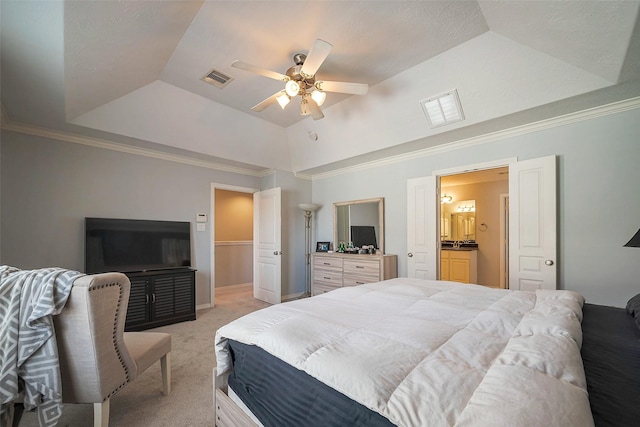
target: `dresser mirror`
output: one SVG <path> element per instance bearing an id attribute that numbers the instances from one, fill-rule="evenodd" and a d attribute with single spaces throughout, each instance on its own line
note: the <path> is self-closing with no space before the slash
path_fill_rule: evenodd
<path id="1" fill-rule="evenodd" d="M 373 243 L 380 253 L 384 254 L 384 197 L 376 198 L 338 202 L 334 203 L 334 230 L 333 247 L 336 251 L 341 241 L 348 245 L 351 241 L 354 246 L 359 247 L 364 244 L 369 245 Z"/>

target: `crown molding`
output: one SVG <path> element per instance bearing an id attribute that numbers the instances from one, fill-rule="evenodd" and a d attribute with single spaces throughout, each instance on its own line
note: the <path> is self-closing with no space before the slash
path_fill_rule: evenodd
<path id="1" fill-rule="evenodd" d="M 370 169 L 457 150 L 565 125 L 640 108 L 640 96 L 630 99 L 559 116 L 499 131 L 460 140 L 449 143 L 384 158 L 326 172 L 314 174 L 308 174 L 294 172 L 294 177 L 311 181 Z M 69 133 L 16 122 L 9 119 L 0 104 L 0 128 L 9 131 L 58 140 L 115 151 L 227 172 L 234 173 L 262 178 L 273 174 L 273 169 L 265 169 L 259 171 L 167 153 L 156 150 L 141 148 L 102 139 L 77 135 Z"/>
<path id="2" fill-rule="evenodd" d="M 83 136 L 69 133 L 16 122 L 9 120 L 3 111 L 0 123 L 0 127 L 4 130 L 35 136 L 99 148 L 147 157 L 215 170 L 252 176 L 261 178 L 272 173 L 272 169 L 266 169 L 258 171 L 214 162 L 197 159 L 179 155 L 166 153 L 156 150 L 137 147 L 97 138 Z"/>
<path id="3" fill-rule="evenodd" d="M 307 180 L 311 180 L 313 179 L 313 175 L 302 173 L 293 173 L 293 175 L 297 178 Z"/>
<path id="4" fill-rule="evenodd" d="M 460 140 L 440 145 L 380 159 L 330 171 L 311 175 L 312 180 L 322 179 L 370 169 L 452 151 L 527 134 L 596 118 L 640 108 L 640 96 L 630 99 L 604 105 L 535 122 L 499 131 Z"/>

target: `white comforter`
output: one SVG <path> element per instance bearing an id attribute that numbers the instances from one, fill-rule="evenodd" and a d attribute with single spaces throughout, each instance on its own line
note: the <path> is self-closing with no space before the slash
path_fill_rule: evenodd
<path id="1" fill-rule="evenodd" d="M 400 278 L 361 286 L 344 288 L 311 298 L 273 306 L 247 315 L 219 329 L 216 334 L 216 355 L 219 375 L 232 368 L 226 339 L 256 345 L 382 415 L 399 426 L 593 426 L 580 351 L 583 296 L 570 291 L 509 291 L 447 282 Z"/>

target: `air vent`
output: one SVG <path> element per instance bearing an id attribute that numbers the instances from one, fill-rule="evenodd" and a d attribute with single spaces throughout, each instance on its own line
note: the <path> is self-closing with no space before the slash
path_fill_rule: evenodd
<path id="1" fill-rule="evenodd" d="M 223 88 L 233 80 L 233 78 L 213 68 L 208 74 L 203 77 L 203 80 L 216 86 L 216 87 Z"/>
<path id="2" fill-rule="evenodd" d="M 464 116 L 460 103 L 457 92 L 455 89 L 446 93 L 421 101 L 421 105 L 430 123 L 432 128 L 438 127 L 459 121 L 464 120 Z"/>

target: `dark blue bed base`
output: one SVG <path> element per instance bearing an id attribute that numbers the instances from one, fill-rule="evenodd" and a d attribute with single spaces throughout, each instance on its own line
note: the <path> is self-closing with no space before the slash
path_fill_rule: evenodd
<path id="1" fill-rule="evenodd" d="M 381 415 L 369 409 L 320 382 L 303 371 L 296 369 L 258 347 L 230 341 L 234 369 L 228 379 L 229 385 L 265 427 L 298 427 L 302 426 L 343 427 L 347 426 L 388 427 L 394 425 Z"/>
<path id="2" fill-rule="evenodd" d="M 589 399 L 596 427 L 612 426 L 621 427 L 640 425 L 640 331 L 634 322 L 633 318 L 625 309 L 589 304 L 584 304 L 582 326 L 583 332 L 582 357 L 586 376 Z"/>

